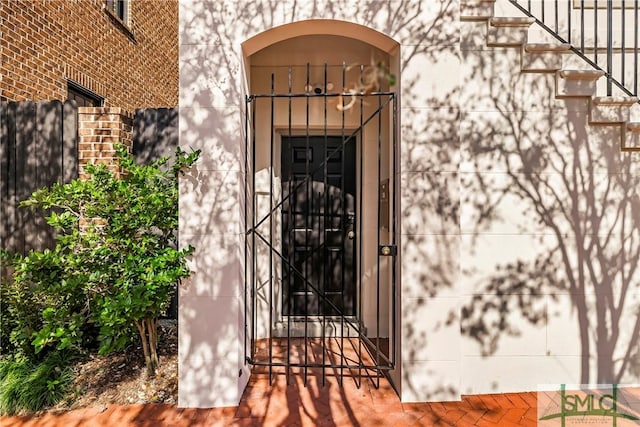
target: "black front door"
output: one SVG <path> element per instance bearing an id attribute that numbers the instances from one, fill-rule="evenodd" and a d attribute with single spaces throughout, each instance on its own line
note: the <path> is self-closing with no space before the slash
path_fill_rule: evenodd
<path id="1" fill-rule="evenodd" d="M 308 315 L 329 316 L 345 315 L 351 316 L 356 314 L 356 275 L 355 270 L 356 234 L 356 186 L 355 141 L 352 137 L 345 145 L 341 137 L 314 136 L 310 137 L 283 137 L 281 162 L 283 198 L 291 195 L 283 205 L 282 220 L 283 255 L 287 262 L 282 262 L 283 280 L 283 314 L 298 316 Z"/>

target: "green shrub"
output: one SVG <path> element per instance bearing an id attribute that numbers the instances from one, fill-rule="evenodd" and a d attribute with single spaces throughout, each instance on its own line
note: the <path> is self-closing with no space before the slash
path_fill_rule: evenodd
<path id="1" fill-rule="evenodd" d="M 32 359 L 35 355 L 35 350 L 31 342 L 33 338 L 33 333 L 42 327 L 41 312 L 43 308 L 31 284 L 17 282 L 11 277 L 3 276 L 0 280 L 0 355 L 22 355 Z M 0 260 L 3 272 L 9 271 L 13 272 L 15 263 L 19 262 L 22 256 L 10 254 L 4 251 L 0 251 Z"/>
<path id="2" fill-rule="evenodd" d="M 2 326 L 2 354 L 21 355 L 33 361 L 40 360 L 51 350 L 61 350 L 67 348 L 80 349 L 83 339 L 87 338 L 83 333 L 88 312 L 82 288 L 79 284 L 79 276 L 68 276 L 63 267 L 64 260 L 57 248 L 53 250 L 46 249 L 42 252 L 32 251 L 25 256 L 18 255 L 6 256 L 13 272 L 13 277 L 3 280 L 1 284 L 2 312 L 1 316 Z M 38 336 L 46 336 L 39 345 L 34 345 Z M 53 342 L 49 336 L 60 337 L 59 341 Z"/>
<path id="3" fill-rule="evenodd" d="M 52 352 L 40 362 L 33 362 L 24 357 L 0 359 L 0 415 L 11 415 L 19 413 L 26 413 L 38 411 L 56 404 L 68 394 L 71 383 L 74 377 L 72 370 L 69 366 L 70 360 L 60 352 Z"/>
<path id="4" fill-rule="evenodd" d="M 3 355 L 13 353 L 14 348 L 10 341 L 10 335 L 16 324 L 16 320 L 13 312 L 9 311 L 9 301 L 11 297 L 11 293 L 10 286 L 12 282 L 9 277 L 11 273 L 11 265 L 12 257 L 7 251 L 0 249 L 0 356 Z"/>
<path id="5" fill-rule="evenodd" d="M 57 229 L 57 243 L 55 249 L 30 253 L 15 263 L 14 280 L 22 286 L 31 289 L 37 302 L 42 304 L 41 327 L 30 336 L 36 352 L 79 350 L 86 341 L 85 333 L 87 325 L 94 324 L 99 330 L 99 351 L 103 354 L 124 348 L 130 341 L 132 329 L 138 331 L 149 375 L 153 374 L 158 363 L 157 351 L 157 318 L 167 307 L 176 284 L 190 274 L 185 260 L 194 248 L 177 249 L 178 207 L 178 177 L 183 168 L 191 166 L 198 159 L 199 151 L 187 153 L 178 148 L 171 167 L 167 167 L 168 157 L 145 165 L 137 165 L 125 147 L 119 146 L 117 150 L 117 172 L 105 165 L 87 165 L 88 179 L 78 179 L 66 184 L 58 184 L 37 191 L 20 206 L 51 210 L 46 222 Z"/>

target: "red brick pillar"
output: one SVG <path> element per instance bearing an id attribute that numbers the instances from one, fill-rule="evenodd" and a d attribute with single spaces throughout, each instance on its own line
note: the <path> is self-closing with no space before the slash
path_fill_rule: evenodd
<path id="1" fill-rule="evenodd" d="M 133 115 L 120 107 L 78 107 L 78 128 L 79 174 L 81 178 L 86 178 L 85 167 L 88 163 L 99 164 L 115 164 L 115 143 L 121 143 L 128 147 L 130 152 L 132 148 L 133 127 Z"/>

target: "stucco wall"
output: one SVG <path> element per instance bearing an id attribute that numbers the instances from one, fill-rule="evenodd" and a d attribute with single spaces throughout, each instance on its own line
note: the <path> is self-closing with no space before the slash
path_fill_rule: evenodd
<path id="1" fill-rule="evenodd" d="M 181 180 L 180 217 L 181 242 L 198 248 L 190 264 L 196 274 L 180 291 L 180 406 L 236 405 L 249 374 L 244 359 L 243 235 L 244 97 L 247 89 L 241 44 L 253 36 L 283 24 L 317 18 L 349 21 L 381 32 L 399 43 L 400 145 L 398 179 L 400 183 L 400 242 L 398 364 L 392 375 L 403 401 L 458 399 L 461 393 L 534 390 L 541 383 L 578 383 L 582 381 L 638 381 L 636 321 L 639 278 L 634 260 L 640 255 L 636 158 L 619 152 L 620 126 L 588 126 L 588 100 L 556 100 L 554 75 L 520 73 L 520 49 L 486 47 L 486 23 L 460 22 L 458 1 L 321 1 L 317 2 L 209 1 L 192 2 L 180 1 L 180 145 L 204 150 L 194 170 Z M 611 313 L 597 301 L 608 301 L 618 307 Z M 582 314 L 592 316 L 589 325 L 577 322 Z M 600 323 L 594 316 L 614 316 Z M 611 372 L 624 371 L 614 379 Z"/>
<path id="2" fill-rule="evenodd" d="M 591 105 L 587 97 L 556 99 L 556 73 L 521 73 L 521 49 L 486 46 L 486 23 L 463 22 L 461 45 L 461 109 L 460 222 L 462 237 L 460 282 L 464 289 L 461 323 L 463 332 L 462 361 L 462 393 L 536 389 L 539 384 L 637 382 L 640 372 L 629 366 L 637 365 L 639 280 L 635 259 L 639 252 L 637 212 L 637 154 L 620 152 L 624 127 L 615 123 L 606 126 L 589 124 Z M 570 54 L 564 60 L 565 68 L 587 68 Z"/>
<path id="3" fill-rule="evenodd" d="M 439 131 L 443 145 L 437 148 L 426 147 L 424 139 L 437 118 L 457 117 L 454 93 L 457 86 L 457 74 L 449 72 L 446 83 L 426 83 L 444 70 L 430 64 L 447 63 L 457 68 L 458 31 L 456 3 L 427 5 L 422 2 L 374 2 L 359 4 L 349 1 L 312 3 L 289 1 L 273 6 L 266 2 L 180 2 L 180 69 L 181 145 L 203 148 L 203 157 L 192 174 L 181 182 L 181 241 L 201 248 L 194 257 L 192 265 L 196 272 L 192 281 L 181 292 L 180 405 L 234 404 L 242 387 L 234 388 L 242 362 L 242 311 L 243 303 L 240 255 L 241 214 L 240 210 L 244 122 L 242 110 L 246 83 L 242 69 L 243 55 L 240 44 L 251 37 L 273 27 L 295 21 L 316 18 L 344 20 L 367 26 L 389 36 L 401 45 L 400 68 L 403 134 L 402 163 L 408 166 L 403 180 L 417 182 L 416 178 L 441 184 L 451 182 L 456 186 L 457 167 L 454 154 L 458 143 L 454 125 Z M 403 345 L 410 345 L 404 353 L 414 378 L 422 382 L 406 389 L 414 391 L 406 395 L 407 400 L 416 400 L 422 389 L 434 389 L 423 382 L 440 381 L 424 374 L 435 368 L 457 385 L 459 351 L 438 351 L 426 362 L 426 355 L 409 356 L 417 349 L 429 347 L 418 338 L 423 334 L 415 324 Z M 457 221 L 451 219 L 449 229 L 407 228 L 406 250 L 410 256 L 435 245 L 419 244 L 427 233 L 434 233 L 437 241 L 458 242 Z M 431 328 L 446 311 L 442 304 L 452 308 L 458 305 L 455 295 L 431 303 L 442 308 L 436 312 L 426 310 L 421 316 L 420 328 Z M 456 262 L 449 259 L 457 254 L 457 249 L 448 254 L 439 254 L 450 266 L 445 275 L 455 274 Z M 414 298 L 406 303 L 421 306 L 424 301 L 415 289 Z M 410 278 L 418 274 L 413 267 L 405 267 L 402 274 Z M 430 158 L 430 150 L 443 151 L 437 162 Z M 451 327 L 454 345 L 460 341 L 455 327 Z M 421 87 L 436 88 L 435 93 L 415 89 Z"/>

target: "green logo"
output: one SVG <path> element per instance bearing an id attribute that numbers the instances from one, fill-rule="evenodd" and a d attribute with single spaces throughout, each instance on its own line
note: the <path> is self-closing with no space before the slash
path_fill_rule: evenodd
<path id="1" fill-rule="evenodd" d="M 610 425 L 617 427 L 618 419 L 636 421 L 640 420 L 638 416 L 630 414 L 624 410 L 630 409 L 627 405 L 623 405 L 623 409 L 619 407 L 619 402 L 618 387 L 616 384 L 606 388 L 607 392 L 602 392 L 602 389 L 594 390 L 587 390 L 567 391 L 565 383 L 560 386 L 560 400 L 557 412 L 538 417 L 540 421 L 554 420 L 559 419 L 562 427 L 566 425 L 567 420 L 574 421 L 578 421 L 577 416 L 582 421 L 590 420 L 590 424 L 596 423 Z M 558 405 L 554 404 L 554 409 Z M 549 409 L 549 404 L 545 409 Z"/>

